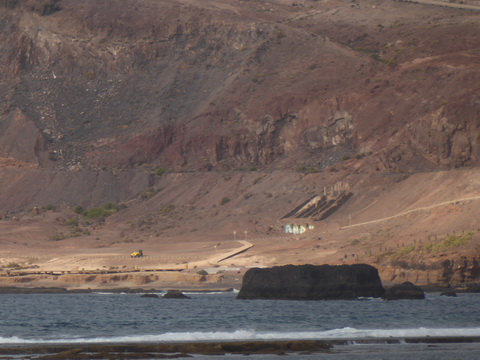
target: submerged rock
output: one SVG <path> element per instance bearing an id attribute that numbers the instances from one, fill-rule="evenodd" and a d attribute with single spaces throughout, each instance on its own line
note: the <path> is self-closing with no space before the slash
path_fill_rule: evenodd
<path id="1" fill-rule="evenodd" d="M 41 293 L 65 293 L 68 291 L 66 288 L 54 287 L 44 287 L 26 288 L 10 286 L 1 286 L 0 289 L 0 294 L 14 294 L 21 293 L 19 294 Z"/>
<path id="2" fill-rule="evenodd" d="M 423 290 L 419 287 L 410 282 L 407 282 L 394 286 L 386 290 L 385 294 L 382 297 L 382 299 L 387 300 L 391 300 L 414 299 L 425 299 L 425 294 Z"/>
<path id="3" fill-rule="evenodd" d="M 308 265 L 295 266 L 291 265 L 262 269 L 254 268 L 247 271 L 244 276 L 242 287 L 236 299 L 271 299 L 294 300 L 320 300 L 353 299 L 360 297 L 381 297 L 385 292 L 376 268 L 365 264 L 335 266 L 325 265 L 318 266 Z"/>
<path id="4" fill-rule="evenodd" d="M 182 293 L 181 291 L 177 290 L 168 290 L 167 293 L 162 296 L 162 298 L 175 299 L 189 299 L 191 298 L 187 296 Z"/>
<path id="5" fill-rule="evenodd" d="M 443 296 L 452 297 L 457 297 L 457 293 L 454 291 L 446 291 L 444 292 L 443 292 L 439 295 Z"/>
<path id="6" fill-rule="evenodd" d="M 159 296 L 155 294 L 154 294 L 147 293 L 140 296 L 143 298 L 159 298 Z"/>

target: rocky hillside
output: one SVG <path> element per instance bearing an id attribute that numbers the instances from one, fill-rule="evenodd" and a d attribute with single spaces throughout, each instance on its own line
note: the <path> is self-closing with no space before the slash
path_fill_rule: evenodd
<path id="1" fill-rule="evenodd" d="M 104 232 L 96 235 L 108 244 L 127 220 L 130 239 L 152 236 L 204 233 L 221 235 L 246 226 L 260 236 L 279 230 L 279 219 L 305 201 L 341 180 L 352 185 L 353 198 L 344 205 L 371 211 L 379 193 L 393 192 L 404 179 L 440 170 L 466 169 L 469 179 L 475 179 L 475 168 L 480 165 L 480 12 L 385 0 L 348 1 L 276 0 L 268 1 L 247 0 L 0 0 L 0 111 L 0 213 L 7 218 L 49 205 L 65 209 L 79 205 L 88 208 L 110 202 L 128 205 L 108 221 Z M 412 196 L 402 199 L 402 194 L 386 196 L 376 213 L 363 213 L 364 219 L 378 219 L 386 215 L 412 209 L 420 198 Z M 452 199 L 419 193 L 429 205 L 464 197 L 463 190 L 442 188 L 441 193 L 452 193 Z M 49 222 L 36 239 L 49 239 L 60 230 Z M 444 233 L 470 228 L 458 219 Z M 351 223 L 352 214 L 343 209 L 337 224 Z M 403 244 L 400 234 L 392 244 Z M 474 187 L 466 192 L 475 197 Z"/>
<path id="2" fill-rule="evenodd" d="M 476 135 L 478 112 L 478 13 L 384 1 L 361 3 L 273 1 L 267 5 L 253 1 L 87 1 L 49 0 L 23 1 L 3 0 L 1 9 L 2 43 L 2 125 L 1 156 L 56 170 L 91 169 L 130 169 L 145 164 L 179 170 L 222 170 L 250 166 L 292 167 L 299 163 L 322 168 L 336 164 L 343 156 L 368 156 L 381 171 L 425 170 L 478 165 L 478 139 Z"/>

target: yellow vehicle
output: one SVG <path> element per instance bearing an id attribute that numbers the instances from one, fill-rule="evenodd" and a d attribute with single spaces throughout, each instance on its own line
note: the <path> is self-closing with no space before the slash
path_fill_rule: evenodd
<path id="1" fill-rule="evenodd" d="M 143 257 L 143 251 L 141 250 L 137 250 L 139 251 L 136 251 L 130 254 L 131 258 L 134 258 Z"/>

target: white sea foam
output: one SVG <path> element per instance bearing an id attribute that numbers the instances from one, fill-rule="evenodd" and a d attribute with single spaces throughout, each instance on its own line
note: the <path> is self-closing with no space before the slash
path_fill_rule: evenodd
<path id="1" fill-rule="evenodd" d="M 233 289 L 230 291 L 190 291 L 182 292 L 186 295 L 212 295 L 233 294 L 231 293 L 236 294 L 240 291 L 237 289 Z M 138 296 L 144 294 L 142 293 L 113 292 L 96 292 L 93 294 L 100 295 L 134 295 Z M 168 291 L 150 291 L 149 294 L 163 295 Z"/>
<path id="2" fill-rule="evenodd" d="M 192 291 L 188 292 L 182 292 L 186 295 L 219 295 L 228 294 L 232 294 L 232 291 L 214 291 L 210 292 L 200 291 L 194 292 L 196 291 Z"/>
<path id="3" fill-rule="evenodd" d="M 260 340 L 318 340 L 341 339 L 349 340 L 383 338 L 389 338 L 391 337 L 400 339 L 405 338 L 420 337 L 480 337 L 480 327 L 474 328 L 445 328 L 441 329 L 429 328 L 403 329 L 358 329 L 348 327 L 340 329 L 334 329 L 326 331 L 294 332 L 257 332 L 254 330 L 238 330 L 230 332 L 176 332 L 153 335 L 142 335 L 111 337 L 81 338 L 32 339 L 24 339 L 17 337 L 0 337 L 0 344 L 4 345 L 11 344 L 80 343 L 144 343 L 169 342 L 225 341 Z"/>

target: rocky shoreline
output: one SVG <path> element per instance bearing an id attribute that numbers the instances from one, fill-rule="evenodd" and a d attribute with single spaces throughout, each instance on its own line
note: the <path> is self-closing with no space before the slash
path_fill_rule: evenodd
<path id="1" fill-rule="evenodd" d="M 194 271 L 166 271 L 148 272 L 144 271 L 118 272 L 97 271 L 85 273 L 71 273 L 59 272 L 59 274 L 28 275 L 23 272 L 15 272 L 8 274 L 0 274 L 0 294 L 11 293 L 86 293 L 101 292 L 124 293 L 137 293 L 160 292 L 170 290 L 178 290 L 182 292 L 228 292 L 234 289 L 240 289 L 246 285 L 253 288 L 249 290 L 265 292 L 267 288 L 271 288 L 273 279 L 277 283 L 278 293 L 277 298 L 286 296 L 284 287 L 289 283 L 292 288 L 300 286 L 299 290 L 304 291 L 311 288 L 312 284 L 302 284 L 308 279 L 318 278 L 315 282 L 318 294 L 314 297 L 325 299 L 331 297 L 324 294 L 326 290 L 330 291 L 339 287 L 337 296 L 354 298 L 358 296 L 363 297 L 377 297 L 381 295 L 378 290 L 383 284 L 386 290 L 399 284 L 391 282 L 384 283 L 379 277 L 377 270 L 364 264 L 338 266 L 322 265 L 283 266 L 263 269 L 251 268 L 242 280 L 242 273 L 235 271 L 226 271 L 219 274 L 199 274 Z M 417 284 L 426 292 L 480 292 L 480 286 L 476 284 L 438 284 Z M 251 275 L 257 273 L 265 275 L 273 271 L 270 279 L 263 282 L 257 279 L 252 283 Z M 295 290 L 287 299 L 299 299 L 303 296 Z M 350 278 L 347 294 L 342 294 L 346 289 L 341 284 Z M 287 279 L 294 273 L 299 278 L 293 282 Z M 321 276 L 320 268 L 332 272 Z M 329 280 L 327 285 L 324 280 L 319 280 L 326 276 Z M 362 279 L 361 284 L 354 280 L 358 277 Z M 289 269 L 286 274 L 282 274 L 283 269 Z M 240 299 L 245 294 L 239 294 Z"/>
<path id="2" fill-rule="evenodd" d="M 378 270 L 372 266 L 364 264 L 335 266 L 331 265 L 290 265 L 267 268 L 252 268 L 245 273 L 240 291 L 237 297 L 239 299 L 265 299 L 288 300 L 351 300 L 361 297 L 381 297 L 385 291 L 378 274 Z"/>
<path id="3" fill-rule="evenodd" d="M 59 287 L 33 287 L 29 288 L 23 287 L 16 287 L 10 286 L 8 287 L 0 287 L 0 294 L 67 294 L 90 293 L 133 293 L 141 294 L 166 291 L 171 290 L 171 288 L 157 289 L 129 288 L 128 287 L 122 288 L 100 289 L 70 289 Z M 205 288 L 201 289 L 197 288 L 186 288 L 174 289 L 183 293 L 188 292 L 200 293 L 217 292 L 233 292 L 234 288 Z"/>
<path id="4" fill-rule="evenodd" d="M 99 293 L 119 293 L 142 294 L 162 292 L 172 289 L 172 287 L 160 289 L 128 288 L 130 287 L 121 288 L 103 289 L 69 289 L 61 287 L 30 287 L 32 288 L 10 286 L 6 287 L 0 287 L 0 294 L 58 294 Z M 447 291 L 458 293 L 476 293 L 480 292 L 480 289 L 476 288 L 460 288 L 440 286 L 422 286 L 421 288 L 427 293 L 443 293 Z M 235 289 L 231 287 L 227 288 L 180 288 L 174 290 L 177 290 L 183 293 L 200 293 L 221 292 L 226 293 L 233 292 Z"/>
<path id="5" fill-rule="evenodd" d="M 109 343 L 95 344 L 73 344 L 69 345 L 57 344 L 0 347 L 1 354 L 18 357 L 25 356 L 46 360 L 51 359 L 61 360 L 68 359 L 168 359 L 189 357 L 193 355 L 224 355 L 228 354 L 237 355 L 278 355 L 293 354 L 304 355 L 318 353 L 328 353 L 335 347 L 351 345 L 352 340 L 357 344 L 381 344 L 385 345 L 402 343 L 415 344 L 441 344 L 480 343 L 480 337 L 412 337 L 410 338 L 376 338 L 354 339 L 306 340 L 280 341 L 263 341 L 259 340 L 245 341 L 209 342 L 161 343 L 148 343 L 114 344 Z"/>
<path id="6" fill-rule="evenodd" d="M 37 359 L 94 359 L 98 358 L 123 359 L 164 359 L 186 357 L 190 355 L 215 355 L 236 354 L 241 355 L 264 354 L 271 354 L 280 355 L 297 352 L 303 354 L 328 351 L 331 347 L 331 343 L 314 340 L 296 340 L 294 341 L 249 341 L 227 342 L 201 342 L 179 343 L 159 343 L 153 344 L 149 343 L 137 344 L 92 344 L 54 345 L 21 346 L 0 348 L 0 352 L 4 355 L 21 356 L 41 356 Z"/>

